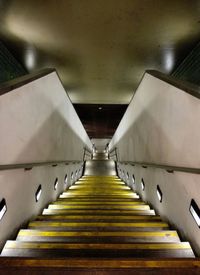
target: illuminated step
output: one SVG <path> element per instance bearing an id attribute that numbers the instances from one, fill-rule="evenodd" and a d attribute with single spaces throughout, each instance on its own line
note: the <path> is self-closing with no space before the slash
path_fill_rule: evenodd
<path id="1" fill-rule="evenodd" d="M 65 200 L 58 200 L 52 204 L 55 205 L 53 204 L 64 205 L 102 205 L 102 202 L 94 201 L 80 201 L 82 202 L 78 201 L 79 202 L 73 201 L 68 201 L 67 199 Z M 138 200 L 136 201 L 127 202 L 121 201 L 115 202 L 105 201 L 104 200 L 103 205 L 125 205 L 123 204 L 128 205 L 145 205 L 145 202 Z"/>
<path id="2" fill-rule="evenodd" d="M 78 186 L 98 186 L 98 185 L 102 186 L 119 187 L 125 186 L 127 185 L 123 182 L 116 182 L 102 181 L 98 182 L 90 181 L 78 181 L 73 185 Z"/>
<path id="3" fill-rule="evenodd" d="M 106 191 L 104 192 L 88 191 L 80 191 L 74 190 L 70 190 L 66 193 L 68 193 L 68 196 L 79 196 L 83 195 L 88 196 L 99 196 L 103 197 L 108 196 L 117 195 L 122 198 L 125 197 L 129 197 L 129 198 L 133 197 L 131 192 L 127 192 L 125 191 L 127 193 L 121 192 L 122 193 L 118 192 L 110 192 Z"/>
<path id="4" fill-rule="evenodd" d="M 147 221 L 161 221 L 161 218 L 158 216 L 143 215 L 139 216 L 127 215 L 126 216 L 120 215 L 86 215 L 88 214 L 82 215 L 58 215 L 52 214 L 50 215 L 43 215 L 37 216 L 36 220 L 67 220 L 65 221 L 74 220 L 91 220 L 95 221 L 102 220 L 100 221 L 107 220 L 113 220 L 111 221 L 119 220 L 117 221 L 122 220 L 126 222 L 142 220 Z"/>
<path id="5" fill-rule="evenodd" d="M 78 197 L 71 198 L 67 197 L 67 198 L 64 197 L 64 198 L 60 196 L 57 200 L 58 201 L 63 201 L 63 200 L 67 199 L 67 201 L 75 202 L 90 201 L 101 202 L 101 203 L 105 201 L 106 202 L 114 202 L 112 203 L 119 202 L 128 202 L 137 201 L 141 199 L 139 198 L 110 198 L 112 199 L 106 198 L 101 198 L 95 197 L 97 198 L 89 197 L 83 197 L 79 198 L 81 197 L 76 198 Z"/>
<path id="6" fill-rule="evenodd" d="M 102 257 L 113 257 L 117 258 L 126 257 L 131 257 L 144 258 L 149 257 L 164 258 L 173 257 L 180 258 L 185 257 L 190 258 L 194 258 L 194 255 L 189 243 L 185 242 L 179 243 L 144 243 L 122 244 L 118 243 L 106 244 L 96 244 L 84 243 L 86 244 L 78 243 L 61 243 L 29 242 L 11 241 L 7 241 L 7 242 L 2 252 L 2 256 L 9 256 L 32 257 L 66 257 L 91 257 L 95 258 Z"/>
<path id="7" fill-rule="evenodd" d="M 78 232 L 53 231 L 31 230 L 20 230 L 19 235 L 18 233 L 17 241 L 29 241 L 46 242 L 44 241 L 52 242 L 56 242 L 79 243 L 89 243 L 87 242 L 94 243 L 128 243 L 141 242 L 139 243 L 148 242 L 179 242 L 180 240 L 178 236 L 176 231 L 165 231 L 143 232 L 88 232 L 76 231 Z"/>
<path id="8" fill-rule="evenodd" d="M 131 189 L 130 187 L 124 186 L 95 186 L 97 185 L 91 186 L 92 185 L 88 186 L 82 185 L 84 186 L 78 185 L 73 185 L 69 187 L 69 190 L 79 190 L 83 191 L 88 190 L 97 190 L 101 191 L 105 189 L 106 187 L 106 190 L 111 191 L 130 191 Z"/>
<path id="9" fill-rule="evenodd" d="M 106 188 L 107 189 L 100 189 L 96 188 L 90 189 L 88 188 L 84 190 L 80 190 L 68 189 L 68 191 L 66 192 L 74 194 L 72 193 L 74 193 L 78 195 L 79 194 L 90 194 L 88 193 L 93 194 L 102 194 L 100 195 L 109 194 L 114 194 L 123 195 L 121 196 L 128 194 L 128 195 L 133 193 L 132 192 L 131 190 L 114 190 L 110 189 L 110 190 Z"/>
<path id="10" fill-rule="evenodd" d="M 169 228 L 168 224 L 167 224 L 163 222 L 136 222 L 132 223 L 116 222 L 65 222 L 45 221 L 34 221 L 29 223 L 28 228 L 37 228 L 35 229 L 44 228 L 56 228 L 56 230 L 63 230 L 64 227 L 66 231 L 67 230 L 78 230 L 78 228 L 82 230 L 84 230 L 92 228 L 95 230 L 99 230 L 108 231 L 117 230 L 117 228 L 124 228 L 121 230 L 133 230 L 137 231 L 138 230 L 147 231 L 158 228 L 158 230 L 167 229 Z"/>
<path id="11" fill-rule="evenodd" d="M 155 215 L 155 211 L 150 209 L 146 210 L 117 210 L 119 209 L 111 210 L 106 210 L 108 209 L 102 210 L 96 210 L 84 209 L 86 210 L 76 209 L 71 210 L 69 209 L 44 209 L 43 212 L 43 214 L 79 214 L 83 215 L 84 214 L 86 215 L 91 214 L 95 214 L 95 215 L 99 214 L 108 215 L 112 214 L 117 215 L 131 215 L 129 214 L 136 215 Z"/>
<path id="12" fill-rule="evenodd" d="M 71 198 L 69 197 L 73 198 L 77 199 L 77 198 L 81 199 L 82 198 L 86 198 L 97 199 L 95 198 L 102 199 L 126 199 L 139 198 L 139 196 L 135 194 L 129 193 L 131 194 L 122 195 L 124 196 L 120 195 L 116 195 L 110 194 L 104 195 L 106 194 L 102 195 L 104 194 L 97 195 L 93 194 L 86 195 L 76 194 L 71 194 L 68 192 L 63 192 L 62 196 L 61 194 L 60 197 L 61 198 Z"/>
<path id="13" fill-rule="evenodd" d="M 76 184 L 79 185 L 100 185 L 115 186 L 126 186 L 126 183 L 122 181 L 101 180 L 78 180 L 77 182 L 76 180 L 75 186 Z"/>
<path id="14" fill-rule="evenodd" d="M 64 199 L 68 199 L 83 200 L 87 199 L 92 200 L 108 200 L 112 201 L 117 200 L 125 200 L 140 199 L 140 197 L 135 195 L 127 196 L 106 195 L 102 196 L 90 195 L 77 195 L 77 196 L 74 194 L 69 194 L 65 193 L 64 196 L 62 193 L 59 197 L 59 198 Z"/>
<path id="15" fill-rule="evenodd" d="M 149 205 L 135 204 L 137 205 L 103 205 L 105 204 L 97 205 L 74 205 L 50 204 L 48 208 L 51 209 L 92 209 L 97 209 L 98 210 L 103 209 L 107 210 L 106 209 L 110 210 L 114 209 L 125 210 L 131 209 L 146 210 L 150 209 Z"/>

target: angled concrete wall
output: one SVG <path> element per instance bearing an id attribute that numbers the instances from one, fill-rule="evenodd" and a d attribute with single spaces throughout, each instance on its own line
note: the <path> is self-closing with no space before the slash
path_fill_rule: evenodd
<path id="1" fill-rule="evenodd" d="M 56 199 L 59 194 L 81 176 L 83 163 L 84 146 L 92 150 L 92 145 L 89 138 L 82 125 L 56 73 L 57 72 L 53 72 L 41 78 L 40 78 L 0 96 L 0 165 L 56 161 L 69 160 L 76 161 L 68 165 L 64 164 L 53 167 L 52 166 L 36 167 L 29 171 L 23 169 L 0 171 L 0 201 L 5 198 L 7 206 L 7 211 L 0 222 L 0 249 L 4 244 L 7 238 L 14 237 L 19 227 L 24 226 L 30 218 L 34 218 L 50 202 Z M 37 203 L 35 199 L 35 193 L 40 183 L 42 186 L 42 193 L 41 198 Z M 54 184 L 57 177 L 59 181 L 57 190 L 54 190 Z M 67 183 L 65 183 L 65 176 L 67 175 Z"/>
<path id="2" fill-rule="evenodd" d="M 121 122 L 110 143 L 110 149 L 117 147 L 119 161 L 130 161 L 197 168 L 200 168 L 200 148 L 199 144 L 200 138 L 200 100 L 185 91 L 157 78 L 150 74 L 146 73 Z M 168 173 L 164 170 L 152 168 L 144 168 L 137 166 L 124 165 L 120 164 L 119 167 L 123 172 L 119 174 L 127 182 L 167 220 L 176 228 L 180 231 L 183 237 L 191 241 L 192 245 L 196 252 L 200 255 L 200 230 L 189 212 L 190 203 L 193 197 L 200 207 L 200 176 L 196 174 L 191 174 L 180 172 Z M 163 203 L 159 203 L 156 193 L 156 188 L 158 184 L 163 192 Z M 143 178 L 146 184 L 146 188 L 142 192 L 141 185 L 141 179 Z M 136 176 L 134 185 L 132 175 Z M 126 177 L 128 171 L 130 178 Z"/>

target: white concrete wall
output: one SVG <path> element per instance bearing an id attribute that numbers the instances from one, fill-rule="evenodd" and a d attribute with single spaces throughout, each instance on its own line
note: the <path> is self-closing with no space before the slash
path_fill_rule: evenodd
<path id="1" fill-rule="evenodd" d="M 54 72 L 42 78 L 36 80 L 0 97 L 0 129 L 1 133 L 0 142 L 0 164 L 10 164 L 32 162 L 56 160 L 82 160 L 83 154 L 83 147 L 86 146 L 92 150 L 92 145 L 89 138 L 78 117 L 56 73 Z"/>
<path id="2" fill-rule="evenodd" d="M 36 167 L 29 171 L 25 171 L 24 169 L 9 170 L 5 171 L 0 171 L 0 201 L 5 198 L 7 207 L 7 211 L 0 222 L 0 251 L 7 239 L 14 239 L 17 233 L 20 228 L 26 228 L 28 221 L 35 218 L 51 202 L 56 200 L 60 193 L 66 189 L 76 181 L 82 174 L 82 162 L 79 163 L 66 165 L 59 165 L 55 167 L 50 166 Z M 37 203 L 35 199 L 35 194 L 40 184 L 42 185 L 42 195 Z M 54 190 L 54 184 L 57 177 L 59 182 L 57 190 Z M 77 170 L 77 177 L 71 178 L 72 172 L 75 176 Z M 64 179 L 67 174 L 67 182 L 65 185 Z"/>
<path id="3" fill-rule="evenodd" d="M 68 174 L 68 185 L 72 184 L 75 179 L 71 180 L 71 173 L 79 172 L 78 178 L 81 174 L 82 170 L 83 148 L 86 147 L 92 150 L 92 144 L 75 111 L 56 73 L 54 72 L 41 78 L 14 90 L 4 95 L 0 96 L 0 165 L 26 163 L 55 161 L 58 160 L 75 160 L 79 162 L 76 164 L 40 167 L 36 167 L 29 171 L 25 171 L 21 169 L 5 171 L 0 171 L 0 201 L 5 197 L 8 209 L 6 214 L 0 222 L 0 249 L 7 238 L 13 237 L 20 226 L 39 213 L 50 201 L 55 200 L 59 193 L 65 189 L 64 180 L 65 174 Z M 35 193 L 40 183 L 42 186 L 42 194 L 41 199 L 37 204 L 35 200 Z M 55 191 L 53 185 L 57 176 L 59 180 L 59 189 Z"/>
<path id="4" fill-rule="evenodd" d="M 145 75 L 123 118 L 110 143 L 110 149 L 117 147 L 119 159 L 121 161 L 130 161 L 143 162 L 167 165 L 200 168 L 200 101 L 191 95 L 161 80 L 157 79 L 149 74 Z M 182 237 L 188 239 L 191 243 L 196 252 L 200 255 L 200 230 L 190 214 L 189 208 L 192 197 L 200 207 L 200 175 L 177 172 L 170 174 L 164 170 L 152 168 L 142 168 L 138 166 L 123 165 L 119 165 L 125 174 L 129 173 L 129 179 L 123 177 L 123 172 L 120 176 L 126 181 L 147 201 L 167 220 L 176 228 L 180 231 Z M 156 187 L 158 183 L 163 193 L 164 198 L 162 204 L 158 201 L 156 193 Z M 142 192 L 140 182 L 143 177 L 146 184 L 146 190 Z M 132 173 L 136 178 L 136 186 L 132 182 Z"/>

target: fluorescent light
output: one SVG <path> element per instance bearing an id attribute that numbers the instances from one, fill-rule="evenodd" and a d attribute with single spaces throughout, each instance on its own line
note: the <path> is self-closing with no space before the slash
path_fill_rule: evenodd
<path id="1" fill-rule="evenodd" d="M 200 226 L 200 210 L 198 206 L 194 200 L 194 199 L 191 200 L 190 209 L 189 207 L 190 212 L 192 215 L 198 226 L 199 228 Z"/>

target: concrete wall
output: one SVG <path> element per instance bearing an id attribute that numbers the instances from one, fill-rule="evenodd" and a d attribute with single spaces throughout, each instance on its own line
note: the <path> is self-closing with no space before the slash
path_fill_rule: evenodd
<path id="1" fill-rule="evenodd" d="M 199 144 L 200 136 L 200 101 L 195 97 L 165 82 L 154 77 L 146 73 L 120 124 L 113 138 L 110 143 L 110 149 L 117 147 L 119 159 L 121 161 L 131 161 L 152 163 L 199 168 L 200 166 L 200 148 Z M 200 175 L 177 172 L 170 174 L 164 170 L 152 168 L 143 168 L 138 166 L 122 165 L 118 166 L 123 172 L 119 175 L 127 182 L 148 202 L 167 220 L 169 220 L 172 225 L 179 230 L 183 238 L 190 240 L 195 251 L 200 255 L 200 230 L 190 214 L 189 208 L 192 197 L 200 207 Z M 156 186 L 159 185 L 163 193 L 164 198 L 162 203 L 159 202 L 156 193 Z M 141 191 L 141 179 L 143 178 L 146 185 L 145 191 Z M 134 174 L 136 181 L 136 185 L 133 184 L 132 175 Z M 127 171 L 130 175 L 127 179 Z"/>
<path id="2" fill-rule="evenodd" d="M 71 173 L 77 173 L 77 179 L 82 173 L 83 148 L 86 147 L 92 150 L 92 145 L 89 138 L 78 117 L 56 73 L 52 73 L 1 96 L 0 97 L 0 165 L 26 163 L 55 161 L 58 160 L 77 160 L 69 165 L 59 165 L 55 167 L 50 166 L 36 167 L 29 171 L 25 171 L 21 169 L 4 171 L 0 171 L 0 201 L 5 197 L 7 205 L 7 212 L 0 222 L 0 248 L 3 245 L 6 239 L 15 235 L 17 228 L 26 223 L 28 219 L 38 214 L 50 201 L 55 200 L 58 194 L 74 182 L 75 178 L 71 179 Z M 37 204 L 35 200 L 35 193 L 40 183 L 42 186 L 42 194 L 41 199 Z M 56 191 L 54 189 L 55 178 L 59 178 L 59 185 Z M 66 173 L 68 176 L 68 183 L 64 186 L 64 180 Z"/>

